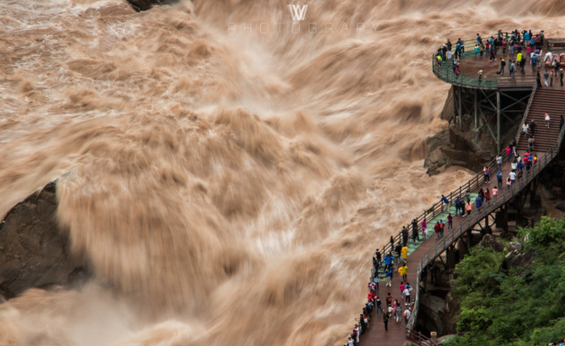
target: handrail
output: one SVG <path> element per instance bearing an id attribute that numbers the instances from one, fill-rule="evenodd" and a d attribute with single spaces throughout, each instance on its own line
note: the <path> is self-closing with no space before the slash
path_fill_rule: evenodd
<path id="1" fill-rule="evenodd" d="M 406 328 L 406 339 L 413 342 L 417 343 L 418 345 L 435 346 L 440 346 L 440 344 L 435 342 L 429 338 L 417 331 Z"/>
<path id="2" fill-rule="evenodd" d="M 473 214 L 473 222 L 470 216 L 467 220 L 465 228 L 463 228 L 464 222 L 460 222 L 458 230 L 453 229 L 450 235 L 450 240 L 446 242 L 445 238 L 442 238 L 443 241 L 438 242 L 433 248 L 428 250 L 425 255 L 421 258 L 417 273 L 418 281 L 416 285 L 416 298 L 414 304 L 414 308 L 406 328 L 413 329 L 419 310 L 420 283 L 422 268 L 426 267 L 430 262 L 442 253 L 465 232 L 469 230 L 473 226 L 478 223 L 492 212 L 511 199 L 533 180 L 557 155 L 561 146 L 565 132 L 565 127 L 560 133 L 557 141 L 555 145 L 539 159 L 536 165 L 532 166 L 531 172 L 527 171 L 526 175 L 520 179 L 514 184 L 520 186 L 517 190 L 513 184 L 510 189 L 503 187 L 502 197 L 496 196 L 493 200 L 491 204 L 484 206 L 483 212 L 479 213 L 478 211 Z"/>
<path id="3" fill-rule="evenodd" d="M 528 101 L 526 109 L 521 122 L 522 125 L 524 124 L 529 114 L 530 109 L 537 90 L 537 83 L 535 83 L 532 92 Z M 516 139 L 517 141 L 519 140 L 522 133 L 522 126 L 521 126 L 520 126 L 517 131 Z"/>

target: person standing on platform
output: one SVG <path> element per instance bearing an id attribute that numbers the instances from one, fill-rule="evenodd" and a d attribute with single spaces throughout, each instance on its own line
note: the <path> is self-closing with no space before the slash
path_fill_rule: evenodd
<path id="1" fill-rule="evenodd" d="M 545 120 L 547 128 L 550 128 L 550 117 L 548 113 L 546 111 L 545 116 Z"/>
<path id="2" fill-rule="evenodd" d="M 548 82 L 549 77 L 549 73 L 550 72 L 546 71 L 544 73 L 544 83 L 546 87 L 549 87 L 549 80 Z"/>
<path id="3" fill-rule="evenodd" d="M 515 171 L 511 171 L 509 174 L 509 176 L 511 184 L 512 186 L 515 183 L 516 179 L 516 175 Z"/>
<path id="4" fill-rule="evenodd" d="M 484 197 L 485 198 L 485 202 L 487 206 L 490 204 L 491 196 L 491 194 L 488 188 L 487 186 Z"/>
<path id="5" fill-rule="evenodd" d="M 536 71 L 537 62 L 538 56 L 537 58 L 537 54 L 533 53 L 530 60 L 531 63 L 532 73 Z"/>
<path id="6" fill-rule="evenodd" d="M 502 186 L 502 179 L 503 177 L 501 171 L 499 170 L 497 174 L 497 178 L 498 188 L 501 188 Z"/>
<path id="7" fill-rule="evenodd" d="M 404 225 L 403 228 L 401 232 L 402 238 L 403 246 L 406 246 L 408 242 L 408 231 Z"/>
<path id="8" fill-rule="evenodd" d="M 441 219 L 440 221 L 440 238 L 443 238 L 445 226 L 444 222 Z"/>
<path id="9" fill-rule="evenodd" d="M 483 170 L 484 178 L 485 182 L 490 183 L 490 172 L 488 167 L 486 165 Z"/>
<path id="10" fill-rule="evenodd" d="M 419 234 L 418 223 L 416 219 L 413 219 L 412 224 L 412 238 L 414 243 L 416 243 L 416 241 L 420 241 Z"/>
<path id="11" fill-rule="evenodd" d="M 447 217 L 448 223 L 448 229 L 451 230 L 453 229 L 453 217 L 450 212 Z"/>
<path id="12" fill-rule="evenodd" d="M 500 170 L 502 165 L 502 157 L 499 155 L 501 154 L 497 155 L 496 160 L 499 171 Z"/>
<path id="13" fill-rule="evenodd" d="M 439 238 L 440 226 L 439 222 L 436 222 L 436 224 L 434 226 L 435 239 L 437 240 Z"/>
<path id="14" fill-rule="evenodd" d="M 467 202 L 466 206 L 467 216 L 470 216 L 471 214 L 472 208 L 472 204 L 469 202 Z"/>
<path id="15" fill-rule="evenodd" d="M 533 149 L 534 137 L 530 137 L 528 140 L 528 142 L 529 150 L 532 151 Z"/>
<path id="16" fill-rule="evenodd" d="M 422 234 L 424 238 L 427 236 L 427 223 L 425 217 L 424 218 L 421 223 L 422 230 Z M 563 120 L 563 117 L 562 118 Z"/>
<path id="17" fill-rule="evenodd" d="M 495 186 L 493 186 L 492 191 L 492 196 L 494 200 L 494 203 L 496 203 L 496 201 L 498 193 L 498 188 Z"/>
<path id="18" fill-rule="evenodd" d="M 400 242 L 396 245 L 396 246 L 394 250 L 396 252 L 394 253 L 395 259 L 395 264 L 398 265 L 401 263 L 401 258 L 402 246 Z"/>
<path id="19" fill-rule="evenodd" d="M 477 211 L 480 212 L 481 210 L 481 209 L 483 202 L 481 196 L 477 196 L 475 200 Z"/>

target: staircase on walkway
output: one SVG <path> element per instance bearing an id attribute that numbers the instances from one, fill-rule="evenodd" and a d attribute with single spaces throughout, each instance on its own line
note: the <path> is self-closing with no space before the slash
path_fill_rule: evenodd
<path id="1" fill-rule="evenodd" d="M 545 88 L 537 88 L 527 116 L 526 122 L 529 124 L 534 120 L 536 125 L 535 133 L 535 145 L 533 153 L 548 152 L 555 144 L 556 140 L 559 135 L 559 131 L 560 115 L 565 116 L 565 93 L 560 90 Z M 528 147 L 528 142 L 525 138 L 522 132 L 517 146 L 518 152 L 522 154 L 530 149 Z M 551 119 L 549 130 L 546 126 L 545 119 L 545 113 L 549 113 Z"/>

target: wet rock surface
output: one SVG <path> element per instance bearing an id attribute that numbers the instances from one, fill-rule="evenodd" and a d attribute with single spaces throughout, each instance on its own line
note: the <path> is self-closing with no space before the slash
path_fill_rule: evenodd
<path id="1" fill-rule="evenodd" d="M 139 12 L 148 10 L 155 6 L 165 5 L 177 3 L 180 0 L 127 0 L 130 5 L 137 11 Z"/>
<path id="2" fill-rule="evenodd" d="M 40 191 L 30 196 L 12 208 L 6 215 L 0 228 L 0 295 L 8 299 L 13 297 L 31 287 L 44 288 L 54 285 L 69 285 L 78 283 L 89 276 L 84 259 L 75 258 L 70 255 L 68 234 L 58 226 L 56 215 L 57 206 L 56 189 L 56 182 L 51 182 Z"/>

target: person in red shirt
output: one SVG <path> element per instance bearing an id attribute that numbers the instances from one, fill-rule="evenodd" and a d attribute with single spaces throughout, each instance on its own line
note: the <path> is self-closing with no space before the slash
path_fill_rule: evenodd
<path id="1" fill-rule="evenodd" d="M 435 234 L 435 238 L 437 239 L 439 238 L 440 226 L 439 222 L 437 222 L 434 227 Z"/>

